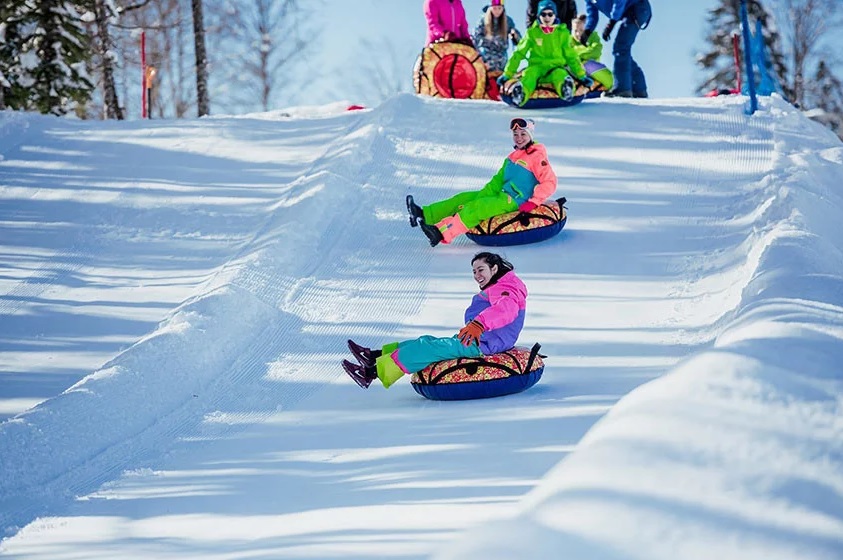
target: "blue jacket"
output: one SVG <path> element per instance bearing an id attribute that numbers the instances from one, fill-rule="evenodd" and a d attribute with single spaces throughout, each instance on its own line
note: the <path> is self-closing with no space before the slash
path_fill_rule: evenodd
<path id="1" fill-rule="evenodd" d="M 601 12 L 612 20 L 618 21 L 622 19 L 626 16 L 628 9 L 639 3 L 648 0 L 586 0 L 586 16 L 585 29 L 590 30 L 596 29 L 599 18 L 599 12 Z M 640 28 L 645 28 L 650 20 L 646 22 L 638 22 Z"/>

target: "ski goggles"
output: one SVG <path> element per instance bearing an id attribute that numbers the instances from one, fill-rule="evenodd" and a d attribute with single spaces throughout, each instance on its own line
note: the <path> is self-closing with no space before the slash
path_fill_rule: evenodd
<path id="1" fill-rule="evenodd" d="M 556 16 L 555 12 L 549 11 L 544 11 L 540 13 L 540 17 L 545 18 L 555 18 Z"/>
<path id="2" fill-rule="evenodd" d="M 510 124 L 510 128 L 513 132 L 518 129 L 525 129 L 531 133 L 535 128 L 535 122 L 531 119 L 527 119 L 516 117 L 511 120 Z"/>

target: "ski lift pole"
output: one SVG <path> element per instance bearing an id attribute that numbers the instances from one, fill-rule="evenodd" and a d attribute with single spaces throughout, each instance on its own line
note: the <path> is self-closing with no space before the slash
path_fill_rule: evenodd
<path id="1" fill-rule="evenodd" d="M 752 63 L 750 33 L 748 21 L 748 15 L 747 11 L 746 0 L 741 0 L 741 24 L 744 43 L 744 48 L 747 84 L 749 96 L 749 105 L 745 112 L 751 116 L 757 109 L 757 98 L 756 96 L 754 74 Z"/>
<path id="2" fill-rule="evenodd" d="M 146 64 L 145 41 L 145 30 L 142 30 L 140 35 L 141 65 L 142 91 L 142 119 L 147 119 L 147 87 Z"/>

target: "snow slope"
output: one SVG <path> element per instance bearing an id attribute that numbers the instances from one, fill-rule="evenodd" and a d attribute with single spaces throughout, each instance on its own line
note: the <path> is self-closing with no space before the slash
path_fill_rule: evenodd
<path id="1" fill-rule="evenodd" d="M 424 334 L 453 335 L 475 286 L 468 271 L 477 246 L 465 240 L 433 250 L 406 222 L 402 198 L 411 191 L 421 203 L 484 184 L 508 152 L 510 108 L 492 102 L 444 101 L 402 95 L 370 111 L 345 112 L 341 105 L 193 121 L 83 123 L 7 112 L 0 114 L 0 321 L 0 412 L 10 417 L 0 425 L 0 556 L 19 558 L 609 558 L 843 558 L 843 445 L 841 195 L 843 145 L 778 98 L 766 99 L 756 116 L 746 117 L 740 99 L 596 100 L 568 110 L 536 112 L 538 139 L 546 144 L 571 212 L 564 234 L 546 243 L 505 250 L 531 291 L 523 344 L 540 341 L 548 363 L 542 381 L 528 392 L 503 399 L 458 403 L 426 402 L 404 384 L 361 392 L 337 367 L 348 337 L 372 344 Z"/>

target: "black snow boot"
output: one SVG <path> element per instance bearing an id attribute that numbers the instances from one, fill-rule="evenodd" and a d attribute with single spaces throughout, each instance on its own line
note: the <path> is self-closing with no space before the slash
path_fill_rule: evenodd
<path id="1" fill-rule="evenodd" d="M 366 389 L 368 388 L 374 379 L 377 379 L 377 374 L 375 368 L 367 368 L 361 365 L 353 363 L 344 359 L 342 362 L 342 366 L 345 371 L 361 388 Z"/>
<path id="2" fill-rule="evenodd" d="M 424 233 L 428 239 L 431 246 L 434 247 L 444 240 L 443 236 L 438 227 L 429 225 L 424 222 L 420 220 L 419 225 Z"/>
<path id="3" fill-rule="evenodd" d="M 382 355 L 381 350 L 373 350 L 362 346 L 349 339 L 347 342 L 349 349 L 361 366 L 365 368 L 374 368 L 376 364 L 376 359 Z"/>
<path id="4" fill-rule="evenodd" d="M 424 216 L 422 208 L 415 203 L 412 195 L 407 195 L 406 199 L 407 209 L 409 214 L 409 218 L 411 227 L 417 227 L 419 223 L 424 221 Z"/>

